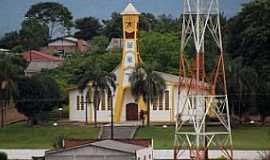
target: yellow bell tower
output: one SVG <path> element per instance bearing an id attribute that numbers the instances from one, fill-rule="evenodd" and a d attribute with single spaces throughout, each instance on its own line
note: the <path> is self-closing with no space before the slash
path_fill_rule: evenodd
<path id="1" fill-rule="evenodd" d="M 117 85 L 115 101 L 115 112 L 114 116 L 115 122 L 119 123 L 121 119 L 121 115 L 123 110 L 123 104 L 125 96 L 125 92 L 126 92 L 128 88 L 130 88 L 129 78 L 131 74 L 135 68 L 136 64 L 140 63 L 140 57 L 138 49 L 138 34 L 139 16 L 140 14 L 132 4 L 133 3 L 129 3 L 125 10 L 121 13 L 122 17 L 123 33 L 123 48 L 122 59 L 119 68 L 118 74 Z M 138 104 L 141 108 L 143 105 Z M 138 102 L 141 103 L 143 102 Z"/>

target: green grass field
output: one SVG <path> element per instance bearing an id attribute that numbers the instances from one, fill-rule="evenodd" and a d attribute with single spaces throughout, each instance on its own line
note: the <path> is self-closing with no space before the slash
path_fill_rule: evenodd
<path id="1" fill-rule="evenodd" d="M 20 149 L 24 148 L 30 149 L 47 148 L 51 148 L 54 141 L 57 136 L 61 135 L 65 135 L 69 137 L 78 138 L 96 138 L 100 129 L 91 127 L 85 128 L 79 128 L 57 127 L 29 127 L 24 123 L 16 123 L 18 124 L 7 125 L 4 129 L 0 129 L 0 149 Z M 244 126 L 233 130 L 233 141 L 235 149 L 270 149 L 270 127 L 258 127 Z M 173 144 L 174 136 L 174 127 L 163 128 L 161 127 L 145 127 L 139 129 L 136 134 L 136 138 L 153 138 L 154 142 L 155 148 L 160 149 L 168 149 L 172 148 Z"/>
<path id="2" fill-rule="evenodd" d="M 235 149 L 249 149 L 247 150 L 256 149 L 270 149 L 270 127 L 252 127 L 248 126 L 244 127 L 245 126 L 234 129 L 233 130 L 233 144 Z M 155 148 L 160 149 L 167 149 L 172 148 L 173 144 L 174 136 L 174 127 L 163 128 L 159 127 L 146 127 L 138 130 L 136 134 L 136 138 L 153 138 L 154 142 Z"/>
<path id="3" fill-rule="evenodd" d="M 54 141 L 56 137 L 60 135 L 64 135 L 69 137 L 80 138 L 96 138 L 98 134 L 99 129 L 90 127 L 86 128 L 77 128 L 55 127 L 32 127 L 34 128 L 29 127 L 24 123 L 16 123 L 18 124 L 9 125 L 4 128 L 5 129 L 0 129 L 0 148 L 3 149 L 9 149 L 13 148 L 20 149 L 24 149 L 47 148 L 51 148 Z"/>

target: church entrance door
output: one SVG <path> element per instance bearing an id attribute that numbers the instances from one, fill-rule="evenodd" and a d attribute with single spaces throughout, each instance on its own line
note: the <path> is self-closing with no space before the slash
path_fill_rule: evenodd
<path id="1" fill-rule="evenodd" d="M 126 120 L 129 121 L 137 121 L 138 119 L 138 105 L 135 103 L 130 103 L 126 105 Z"/>

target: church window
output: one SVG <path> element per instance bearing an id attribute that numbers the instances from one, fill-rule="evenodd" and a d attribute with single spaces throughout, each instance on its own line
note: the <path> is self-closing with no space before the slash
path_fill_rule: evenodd
<path id="1" fill-rule="evenodd" d="M 102 91 L 101 102 L 101 110 L 105 110 L 106 108 L 106 107 L 105 100 L 106 102 L 105 95 L 105 91 Z"/>
<path id="2" fill-rule="evenodd" d="M 158 97 L 156 97 L 155 99 L 154 97 L 153 104 L 153 110 L 157 110 L 158 102 Z"/>
<path id="3" fill-rule="evenodd" d="M 80 96 L 77 96 L 77 110 L 80 110 Z"/>
<path id="4" fill-rule="evenodd" d="M 108 90 L 107 102 L 108 106 L 108 110 L 111 110 L 112 104 L 113 103 L 112 94 L 110 90 Z"/>
<path id="5" fill-rule="evenodd" d="M 84 96 L 81 96 L 81 103 L 80 101 L 81 105 L 81 110 L 84 110 Z"/>
<path id="6" fill-rule="evenodd" d="M 159 97 L 159 110 L 163 110 L 163 95 L 162 93 Z"/>
<path id="7" fill-rule="evenodd" d="M 165 91 L 165 110 L 169 110 L 169 91 Z"/>

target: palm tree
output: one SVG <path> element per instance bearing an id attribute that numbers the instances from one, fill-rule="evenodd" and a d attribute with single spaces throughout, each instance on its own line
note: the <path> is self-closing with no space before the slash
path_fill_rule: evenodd
<path id="1" fill-rule="evenodd" d="M 139 97 L 142 97 L 143 99 L 147 104 L 147 115 L 148 113 L 147 120 L 147 124 L 149 127 L 150 121 L 150 104 L 152 104 L 155 98 L 156 98 L 161 95 L 164 91 L 166 87 L 165 80 L 159 75 L 155 72 L 154 72 L 152 67 L 148 66 L 144 66 L 143 64 L 138 64 L 140 65 L 137 65 L 134 71 L 131 75 L 129 79 L 129 80 L 131 84 L 131 93 L 138 101 Z"/>
<path id="2" fill-rule="evenodd" d="M 86 88 L 88 87 L 89 82 L 92 82 L 93 95 L 94 113 L 94 122 L 95 128 L 97 125 L 97 109 L 100 103 L 102 94 L 104 91 L 108 91 L 112 89 L 111 88 L 115 89 L 116 85 L 115 84 L 115 75 L 106 71 L 102 70 L 99 66 L 94 64 L 89 68 L 77 75 L 74 76 L 78 78 L 76 78 L 78 83 L 78 88 L 82 91 Z"/>
<path id="3" fill-rule="evenodd" d="M 13 101 L 16 94 L 17 89 L 16 91 L 15 76 L 14 69 L 9 58 L 5 57 L 1 57 L 0 64 L 0 98 L 1 116 L 1 128 L 5 127 L 4 126 L 4 113 L 7 106 Z"/>

